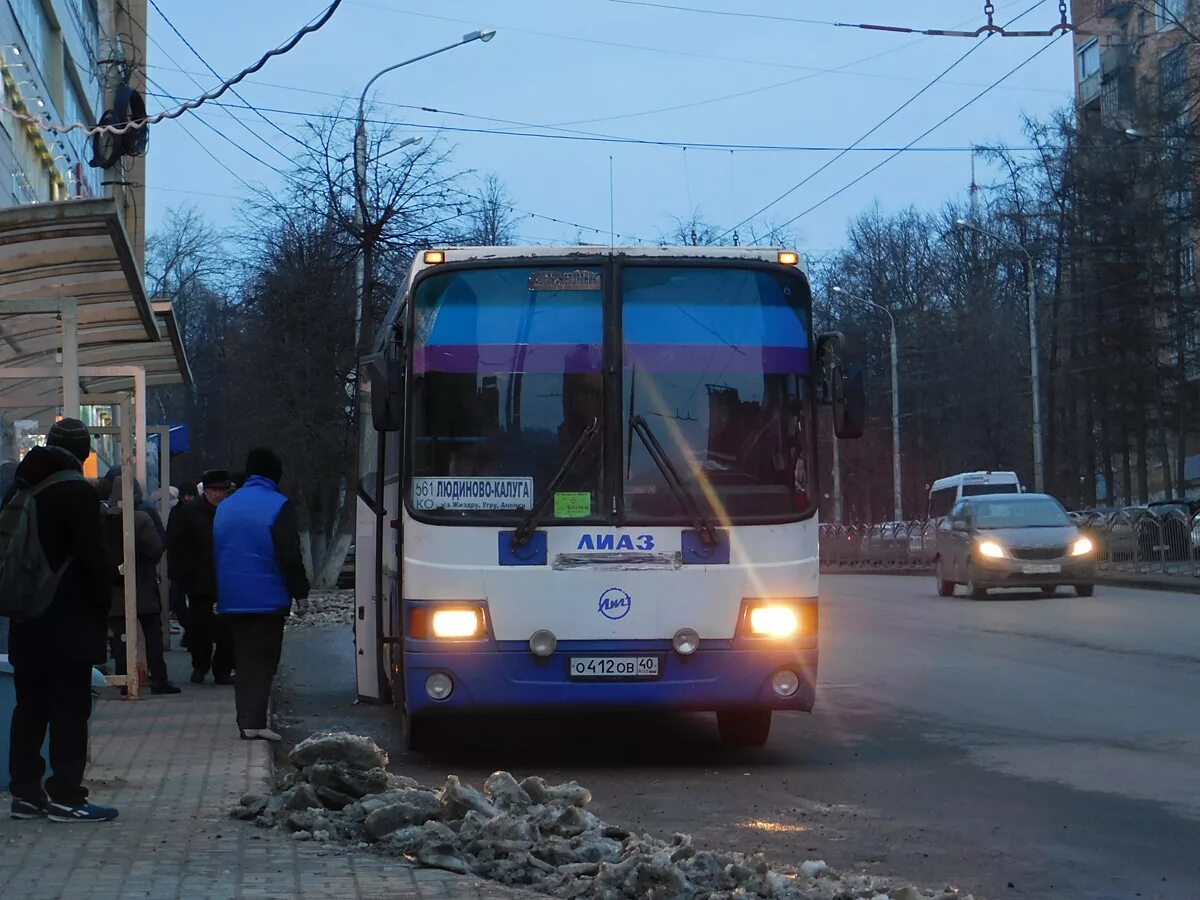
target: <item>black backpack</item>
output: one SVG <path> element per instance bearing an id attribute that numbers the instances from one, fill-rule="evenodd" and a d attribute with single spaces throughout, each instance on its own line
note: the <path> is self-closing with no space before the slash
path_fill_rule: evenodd
<path id="1" fill-rule="evenodd" d="M 42 548 L 38 527 L 36 497 L 46 489 L 58 484 L 85 480 L 80 472 L 72 469 L 57 472 L 32 487 L 17 480 L 15 493 L 0 513 L 0 616 L 10 617 L 15 622 L 24 622 L 42 615 L 53 602 L 60 580 L 71 560 L 67 559 L 57 571 L 51 567 Z"/>

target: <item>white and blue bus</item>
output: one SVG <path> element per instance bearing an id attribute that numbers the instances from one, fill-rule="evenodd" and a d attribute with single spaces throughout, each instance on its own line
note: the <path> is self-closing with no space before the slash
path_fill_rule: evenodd
<path id="1" fill-rule="evenodd" d="M 356 553 L 356 645 L 360 698 L 397 704 L 411 749 L 428 743 L 440 717 L 493 712 L 644 710 L 714 711 L 725 743 L 758 746 L 767 740 L 773 710 L 809 711 L 814 704 L 818 654 L 818 548 L 815 450 L 819 403 L 830 403 L 839 437 L 862 434 L 862 372 L 844 366 L 841 335 L 812 336 L 812 292 L 797 253 L 744 248 L 473 247 L 426 251 L 419 256 L 359 376 L 361 453 Z"/>

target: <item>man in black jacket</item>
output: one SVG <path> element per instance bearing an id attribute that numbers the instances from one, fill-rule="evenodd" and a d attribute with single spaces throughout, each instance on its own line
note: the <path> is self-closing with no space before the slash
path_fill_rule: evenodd
<path id="1" fill-rule="evenodd" d="M 192 625 L 185 590 L 180 579 L 171 567 L 171 558 L 168 552 L 168 578 L 170 585 L 170 611 L 175 617 L 182 631 L 180 646 L 185 649 L 189 649 L 189 632 Z M 178 500 L 169 513 L 166 531 L 169 543 L 169 536 L 175 533 L 178 527 L 177 521 L 183 514 L 183 509 L 198 498 L 195 484 L 185 482 L 179 486 Z"/>
<path id="2" fill-rule="evenodd" d="M 232 684 L 233 657 L 232 636 L 229 624 L 216 615 L 217 588 L 213 541 L 213 525 L 218 505 L 229 496 L 233 484 L 226 470 L 211 470 L 203 474 L 203 495 L 179 510 L 174 519 L 174 531 L 168 533 L 168 564 L 172 578 L 180 583 L 187 595 L 191 622 L 189 646 L 193 664 L 192 684 L 202 684 L 211 669 L 216 684 Z"/>
<path id="3" fill-rule="evenodd" d="M 10 765 L 13 818 L 48 818 L 64 822 L 108 821 L 117 817 L 117 810 L 90 803 L 83 779 L 87 758 L 92 666 L 106 660 L 105 637 L 111 586 L 116 576 L 104 548 L 101 532 L 100 503 L 96 489 L 82 478 L 47 487 L 36 499 L 38 537 L 50 567 L 66 567 L 51 604 L 43 614 L 26 622 L 12 622 L 9 640 L 9 658 L 13 668 L 16 704 L 12 719 Z M 32 487 L 60 471 L 79 470 L 91 452 L 90 434 L 82 421 L 64 418 L 49 429 L 46 447 L 31 450 L 16 470 L 16 481 Z M 53 774 L 43 785 L 45 766 L 40 752 L 48 728 L 50 739 L 50 761 Z"/>

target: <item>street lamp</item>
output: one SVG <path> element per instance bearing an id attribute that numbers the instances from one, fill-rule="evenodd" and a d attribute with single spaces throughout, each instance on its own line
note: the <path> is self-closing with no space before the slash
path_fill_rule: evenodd
<path id="1" fill-rule="evenodd" d="M 836 294 L 873 307 L 887 315 L 890 325 L 890 332 L 892 415 L 894 521 L 903 521 L 899 418 L 898 345 L 894 315 L 884 306 L 851 293 L 838 286 L 833 286 L 832 291 Z"/>
<path id="2" fill-rule="evenodd" d="M 1035 270 L 1032 254 L 1024 245 L 1010 240 L 964 219 L 958 219 L 955 223 L 957 228 L 972 230 L 1020 252 L 1025 256 L 1027 265 L 1026 271 L 1027 279 L 1031 383 L 1032 389 L 1032 430 L 1035 489 L 1039 494 L 1045 491 L 1044 474 L 1042 422 L 1041 417 L 1039 343 L 1037 321 L 1037 303 Z"/>
<path id="3" fill-rule="evenodd" d="M 482 29 L 465 34 L 460 40 L 443 47 L 386 67 L 375 74 L 366 84 L 361 92 L 357 110 L 355 141 L 354 191 L 355 195 L 355 226 L 363 240 L 363 248 L 358 257 L 357 274 L 359 296 L 355 328 L 355 347 L 360 346 L 362 325 L 365 318 L 368 295 L 368 281 L 370 277 L 368 258 L 368 241 L 365 236 L 364 226 L 367 218 L 366 184 L 367 168 L 367 137 L 365 115 L 366 97 L 375 82 L 385 75 L 398 69 L 475 41 L 489 42 L 497 32 L 492 29 Z M 410 146 L 418 142 L 420 138 L 410 138 L 399 147 Z"/>

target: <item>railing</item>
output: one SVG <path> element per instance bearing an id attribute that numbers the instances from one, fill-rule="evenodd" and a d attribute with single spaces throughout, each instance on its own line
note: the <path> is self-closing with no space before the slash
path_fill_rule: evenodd
<path id="1" fill-rule="evenodd" d="M 1078 528 L 1096 544 L 1100 571 L 1175 575 L 1200 577 L 1200 514 L 1190 519 L 1180 511 L 1158 516 L 1142 510 L 1128 510 L 1107 516 L 1071 514 Z M 936 554 L 936 531 L 942 520 L 929 520 L 873 525 L 820 525 L 819 551 L 821 566 L 832 569 L 932 570 Z"/>

